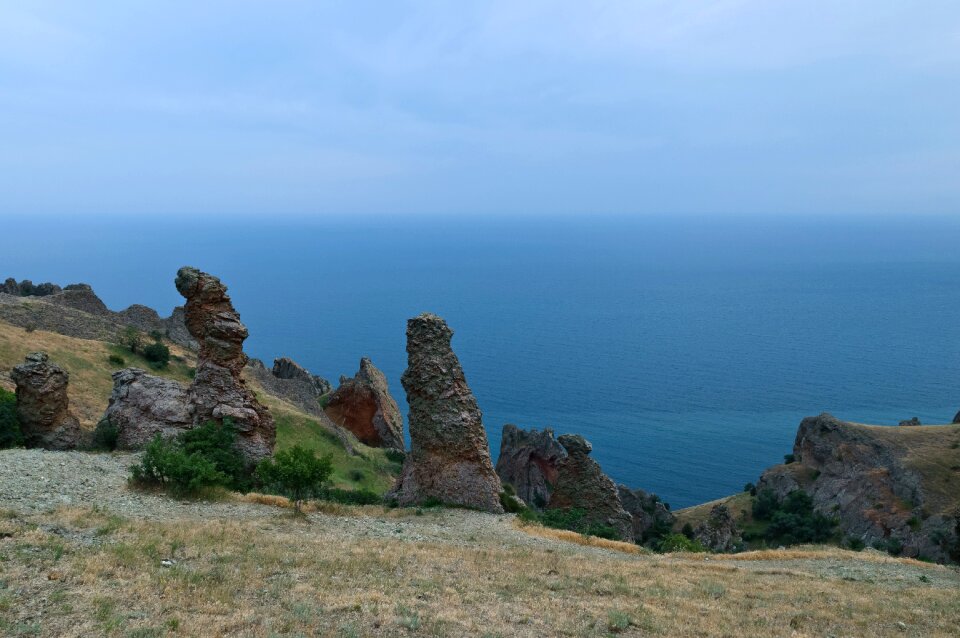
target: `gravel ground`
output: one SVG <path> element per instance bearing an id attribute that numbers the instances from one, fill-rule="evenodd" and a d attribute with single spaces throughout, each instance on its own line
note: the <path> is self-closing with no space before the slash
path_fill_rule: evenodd
<path id="1" fill-rule="evenodd" d="M 176 520 L 259 519 L 262 525 L 290 531 L 289 512 L 273 506 L 231 501 L 186 501 L 130 489 L 127 485 L 128 468 L 138 460 L 135 454 L 103 454 L 16 449 L 0 451 L 0 509 L 13 510 L 21 517 L 36 518 L 59 507 L 100 507 L 127 518 L 166 521 Z M 620 557 L 624 560 L 687 561 L 682 555 L 640 557 L 528 535 L 514 527 L 512 514 L 499 516 L 458 509 L 397 510 L 381 514 L 365 512 L 359 508 L 344 508 L 348 515 L 317 513 L 309 515 L 310 525 L 302 526 L 300 533 L 395 539 L 406 542 L 425 542 L 464 546 L 547 548 L 557 552 Z M 814 554 L 808 557 L 762 560 L 739 560 L 733 557 L 702 561 L 706 570 L 727 568 L 761 573 L 782 572 L 804 577 L 839 579 L 872 582 L 880 581 L 897 586 L 910 587 L 920 581 L 935 587 L 960 588 L 960 572 L 957 568 L 883 559 L 861 560 L 854 553 L 845 553 L 838 557 L 823 558 Z M 71 539 L 82 543 L 87 539 Z"/>

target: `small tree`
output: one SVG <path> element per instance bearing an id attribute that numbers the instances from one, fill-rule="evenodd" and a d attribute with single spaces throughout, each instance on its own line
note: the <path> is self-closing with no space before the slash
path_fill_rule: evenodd
<path id="1" fill-rule="evenodd" d="M 169 364 L 170 356 L 169 348 L 161 342 L 157 341 L 143 348 L 143 356 L 156 368 L 164 368 Z"/>
<path id="2" fill-rule="evenodd" d="M 15 394 L 0 387 L 0 448 L 16 447 L 23 444 L 23 439 L 20 427 L 19 418 L 16 409 L 16 398 Z"/>
<path id="3" fill-rule="evenodd" d="M 122 333 L 120 337 L 120 345 L 127 347 L 134 354 L 138 353 L 142 347 L 142 337 L 140 332 L 134 326 L 128 326 Z"/>
<path id="4" fill-rule="evenodd" d="M 293 447 L 276 453 L 274 458 L 266 459 L 259 464 L 256 471 L 258 477 L 267 487 L 291 499 L 298 514 L 302 511 L 302 504 L 304 500 L 321 492 L 323 485 L 329 478 L 332 473 L 332 465 L 330 457 L 317 458 L 313 451 L 299 446 Z"/>

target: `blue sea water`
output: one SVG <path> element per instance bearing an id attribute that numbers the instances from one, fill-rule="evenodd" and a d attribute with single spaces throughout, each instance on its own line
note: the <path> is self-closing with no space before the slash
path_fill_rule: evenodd
<path id="1" fill-rule="evenodd" d="M 395 397 L 406 411 L 399 379 L 405 365 L 405 320 L 425 310 L 441 314 L 455 330 L 453 344 L 484 413 L 494 457 L 503 423 L 581 433 L 594 444 L 594 456 L 615 480 L 656 492 L 677 509 L 735 492 L 789 452 L 800 419 L 826 410 L 846 420 L 888 424 L 917 415 L 924 423 L 948 423 L 960 405 L 960 219 L 891 217 L 855 218 L 550 218 L 502 219 L 377 218 L 312 220 L 225 218 L 217 222 L 180 216 L 167 219 L 2 219 L 0 275 L 44 281 L 90 283 L 112 309 L 143 302 L 166 314 L 181 301 L 172 284 L 176 268 L 189 263 L 222 277 L 251 332 L 246 351 L 266 361 L 288 355 L 330 380 L 355 373 L 361 356 L 369 356 L 386 373 Z"/>

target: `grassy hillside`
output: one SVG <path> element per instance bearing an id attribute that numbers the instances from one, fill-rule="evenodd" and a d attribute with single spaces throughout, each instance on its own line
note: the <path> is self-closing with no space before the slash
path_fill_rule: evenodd
<path id="1" fill-rule="evenodd" d="M 14 386 L 7 375 L 12 367 L 22 363 L 26 354 L 36 351 L 46 351 L 53 361 L 70 373 L 69 389 L 70 407 L 85 429 L 92 429 L 102 416 L 112 391 L 111 373 L 124 367 L 140 367 L 158 375 L 189 383 L 191 370 L 195 364 L 195 354 L 168 343 L 174 358 L 167 369 L 153 370 L 145 359 L 116 344 L 70 337 L 41 330 L 29 332 L 22 328 L 0 321 L 0 385 L 12 390 Z M 299 444 L 314 450 L 320 455 L 331 455 L 334 467 L 333 484 L 344 489 L 367 489 L 382 493 L 390 486 L 400 467 L 389 460 L 383 450 L 370 448 L 358 443 L 354 447 L 354 454 L 349 454 L 338 437 L 317 418 L 303 412 L 291 404 L 269 394 L 256 383 L 249 383 L 257 395 L 270 409 L 277 423 L 277 448 L 281 449 Z M 117 355 L 125 360 L 124 366 L 109 362 L 110 355 Z"/>

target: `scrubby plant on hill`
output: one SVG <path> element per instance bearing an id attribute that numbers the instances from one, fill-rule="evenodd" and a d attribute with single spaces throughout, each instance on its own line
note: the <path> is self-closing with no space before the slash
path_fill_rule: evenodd
<path id="1" fill-rule="evenodd" d="M 108 451 L 112 451 L 116 450 L 119 436 L 119 428 L 108 418 L 103 418 L 98 423 L 93 433 L 90 446 L 92 450 Z"/>
<path id="2" fill-rule="evenodd" d="M 0 387 L 0 449 L 22 445 L 23 441 L 19 420 L 16 410 L 16 398 L 15 394 Z"/>
<path id="3" fill-rule="evenodd" d="M 771 489 L 765 489 L 759 492 L 753 504 L 752 514 L 755 520 L 769 522 L 762 537 L 769 543 L 784 545 L 827 541 L 832 535 L 836 522 L 832 519 L 821 514 L 814 512 L 812 498 L 802 490 L 793 491 L 780 501 Z"/>
<path id="4" fill-rule="evenodd" d="M 241 454 L 236 447 L 236 431 L 228 419 L 222 424 L 211 421 L 191 430 L 182 433 L 174 439 L 165 439 L 159 435 L 147 445 L 140 464 L 131 467 L 131 478 L 134 483 L 147 486 L 158 486 L 178 495 L 195 495 L 213 487 L 221 487 L 242 491 L 249 490 L 250 477 Z"/>
<path id="5" fill-rule="evenodd" d="M 330 478 L 333 468 L 329 457 L 318 458 L 313 451 L 300 446 L 294 447 L 277 452 L 274 458 L 265 459 L 258 466 L 256 472 L 257 476 L 267 489 L 288 497 L 293 501 L 296 511 L 300 512 L 303 501 L 311 497 L 319 495 L 325 482 Z"/>

